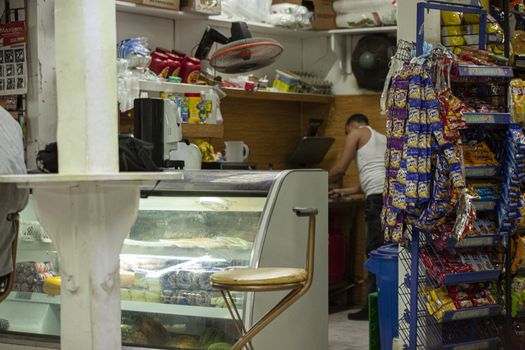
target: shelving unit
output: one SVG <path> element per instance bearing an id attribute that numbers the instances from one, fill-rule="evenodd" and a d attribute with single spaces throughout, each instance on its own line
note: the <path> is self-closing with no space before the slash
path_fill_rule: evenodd
<path id="1" fill-rule="evenodd" d="M 122 301 L 122 311 L 129 311 L 160 314 L 172 315 L 176 315 L 196 317 L 204 317 L 218 319 L 230 319 L 231 317 L 227 308 L 212 307 L 181 305 L 136 301 Z M 60 305 L 60 296 L 52 296 L 42 293 L 34 293 L 16 292 L 9 296 L 7 300 L 13 302 L 18 302 L 42 304 L 49 305 Z"/>
<path id="2" fill-rule="evenodd" d="M 224 137 L 224 124 L 194 124 L 182 123 L 182 133 L 185 138 L 220 138 L 220 139 Z"/>
<path id="3" fill-rule="evenodd" d="M 227 94 L 227 98 L 242 98 L 246 99 L 267 100 L 279 101 L 296 102 L 312 103 L 323 104 L 330 104 L 334 102 L 334 97 L 329 95 L 308 94 L 296 93 L 284 93 L 261 91 L 254 92 L 237 89 L 224 88 L 223 91 Z"/>
<path id="4" fill-rule="evenodd" d="M 191 93 L 197 93 L 206 92 L 214 89 L 214 86 L 202 85 L 175 83 L 157 81 L 139 80 L 139 87 L 140 91 L 162 93 L 174 93 L 178 94 Z"/>
<path id="5" fill-rule="evenodd" d="M 426 301 L 420 292 L 420 287 L 430 282 L 437 283 L 441 286 L 494 281 L 499 279 L 502 271 L 485 271 L 481 274 L 475 273 L 458 273 L 445 276 L 440 282 L 434 281 L 427 274 L 420 259 L 420 241 L 424 244 L 431 235 L 414 227 L 409 244 L 399 255 L 406 261 L 401 260 L 407 273 L 399 290 L 405 287 L 400 300 L 405 304 L 404 325 L 400 328 L 401 337 L 408 350 L 435 348 L 446 349 L 489 349 L 498 347 L 497 331 L 495 336 L 482 334 L 474 340 L 460 333 L 458 338 L 465 341 L 450 343 L 445 343 L 445 323 L 459 320 L 471 322 L 473 330 L 482 322 L 491 322 L 490 317 L 499 315 L 504 305 L 495 305 L 474 307 L 444 312 L 441 324 L 432 324 L 428 320 L 434 318 L 427 313 Z M 436 1 L 418 3 L 416 55 L 423 54 L 425 12 L 429 10 L 454 11 L 480 15 L 479 48 L 484 49 L 485 45 L 486 13 L 483 9 L 474 7 L 465 0 L 456 0 L 457 6 Z M 458 83 L 467 82 L 484 83 L 487 79 L 505 81 L 513 76 L 512 67 L 496 66 L 478 66 L 460 63 L 453 66 L 452 75 L 453 81 Z M 500 216 L 499 232 L 486 236 L 467 237 L 459 242 L 446 242 L 445 247 L 450 249 L 475 247 L 480 248 L 502 244 L 506 249 L 505 300 L 509 300 L 509 261 L 510 251 L 509 236 Z M 466 122 L 473 126 L 490 128 L 496 126 L 509 129 L 511 120 L 510 113 L 465 113 Z M 499 167 L 466 167 L 466 178 L 492 178 L 499 173 Z M 510 200 L 502 199 L 487 201 L 472 201 L 476 211 L 494 211 L 500 207 L 505 208 L 511 205 Z M 506 317 L 505 325 L 506 333 L 505 346 L 510 349 L 509 333 L 510 335 L 509 317 Z M 506 156 L 501 160 L 503 168 L 508 166 Z M 506 314 L 509 314 L 510 303 L 505 303 Z M 507 139 L 499 146 L 506 147 Z M 503 175 L 502 182 L 509 180 Z M 460 5 L 470 5 L 465 8 Z"/>
<path id="6" fill-rule="evenodd" d="M 262 34 L 293 37 L 303 39 L 336 35 L 354 35 L 369 34 L 394 33 L 398 30 L 396 26 L 373 27 L 345 29 L 325 30 L 321 31 L 304 29 L 291 29 L 275 26 L 270 24 L 250 21 L 245 21 L 249 26 L 251 31 Z M 173 20 L 199 20 L 206 21 L 209 25 L 221 28 L 229 28 L 232 22 L 244 20 L 240 18 L 231 18 L 223 16 L 210 16 L 202 14 L 165 9 L 146 6 L 124 1 L 116 0 L 116 10 L 119 12 L 143 15 Z"/>

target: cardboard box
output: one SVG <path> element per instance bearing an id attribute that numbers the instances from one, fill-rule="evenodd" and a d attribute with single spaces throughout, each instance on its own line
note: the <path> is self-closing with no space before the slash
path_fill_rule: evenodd
<path id="1" fill-rule="evenodd" d="M 148 6 L 162 8 L 174 10 L 179 10 L 180 8 L 180 0 L 143 0 L 142 3 L 144 6 Z"/>
<path id="2" fill-rule="evenodd" d="M 336 14 L 333 9 L 332 0 L 314 0 L 310 1 L 305 1 L 303 2 L 308 8 L 314 12 L 314 19 L 312 22 L 312 29 L 317 30 L 323 30 L 336 29 L 336 21 L 335 23 Z"/>
<path id="3" fill-rule="evenodd" d="M 221 15 L 221 0 L 181 0 L 181 9 L 184 11 L 194 12 L 206 14 L 211 15 Z"/>

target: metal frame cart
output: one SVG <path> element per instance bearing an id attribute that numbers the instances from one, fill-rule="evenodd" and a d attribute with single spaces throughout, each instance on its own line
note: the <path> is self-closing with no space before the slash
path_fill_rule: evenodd
<path id="1" fill-rule="evenodd" d="M 447 312 L 443 316 L 443 322 L 440 326 L 427 312 L 424 298 L 420 292 L 420 286 L 430 283 L 428 275 L 420 262 L 420 249 L 428 243 L 430 234 L 413 227 L 410 241 L 401 250 L 399 256 L 400 279 L 399 294 L 401 308 L 400 313 L 399 328 L 400 338 L 405 345 L 404 349 L 462 349 L 466 348 L 487 349 L 497 348 L 499 341 L 496 328 L 487 330 L 487 332 L 495 331 L 496 336 L 485 335 L 483 339 L 465 335 L 465 340 L 459 343 L 444 343 L 441 331 L 443 326 L 450 322 L 461 320 L 468 320 L 473 324 L 489 317 L 499 315 L 502 309 L 500 305 L 463 309 Z M 447 2 L 431 0 L 417 4 L 417 31 L 416 52 L 417 56 L 423 55 L 425 10 L 453 11 L 480 15 L 480 29 L 479 48 L 484 50 L 486 43 L 486 11 L 475 5 L 475 1 L 467 0 L 451 0 Z M 509 241 L 511 234 L 503 233 L 501 226 L 497 234 L 474 238 L 460 242 L 465 247 L 475 247 L 481 249 L 502 244 L 505 248 L 505 300 L 511 300 L 511 278 L 510 269 L 511 245 Z M 459 81 L 474 79 L 508 79 L 513 77 L 512 67 L 499 67 L 464 65 L 456 65 L 456 75 Z M 468 124 L 481 128 L 489 127 L 510 128 L 510 113 L 470 113 L 465 116 Z M 481 273 L 454 274 L 447 276 L 437 284 L 452 285 L 464 283 L 473 283 L 498 280 L 500 276 L 500 271 L 485 271 Z M 497 174 L 499 169 L 490 169 L 490 167 L 473 167 L 466 169 L 466 178 L 490 178 Z M 511 332 L 512 328 L 511 303 L 507 302 L 505 306 L 505 349 L 512 349 Z M 509 206 L 503 198 L 498 201 L 473 203 L 478 211 L 489 210 L 493 211 L 502 206 Z M 509 38 L 508 13 L 505 19 L 505 36 Z M 508 58 L 509 48 L 508 40 L 505 40 L 505 53 Z M 502 159 L 502 169 L 507 161 Z M 508 0 L 503 3 L 508 7 Z"/>

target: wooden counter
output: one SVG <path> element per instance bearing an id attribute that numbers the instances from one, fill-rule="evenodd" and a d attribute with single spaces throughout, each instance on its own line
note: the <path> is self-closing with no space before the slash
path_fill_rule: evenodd
<path id="1" fill-rule="evenodd" d="M 357 195 L 335 200 L 329 200 L 330 229 L 328 234 L 343 235 L 344 249 L 344 268 L 343 281 L 330 285 L 330 306 L 333 311 L 365 305 L 367 295 L 367 273 L 363 266 L 366 259 L 365 248 L 366 244 L 365 237 L 365 206 L 366 200 L 364 195 Z M 331 240 L 331 244 L 342 241 L 341 240 Z"/>

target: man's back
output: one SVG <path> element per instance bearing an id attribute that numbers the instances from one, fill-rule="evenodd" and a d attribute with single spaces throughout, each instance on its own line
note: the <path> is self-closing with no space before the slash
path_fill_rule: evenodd
<path id="1" fill-rule="evenodd" d="M 20 127 L 10 114 L 2 108 L 0 108 L 0 174 L 23 174 L 26 172 L 26 168 L 24 160 L 24 150 L 22 134 Z"/>
<path id="2" fill-rule="evenodd" d="M 382 194 L 383 192 L 386 171 L 384 163 L 386 148 L 386 139 L 385 135 L 379 133 L 369 126 L 363 126 L 362 129 L 366 128 L 370 131 L 371 135 L 367 143 L 358 149 L 356 160 L 359 172 L 361 187 L 363 191 L 367 196 L 375 194 Z"/>
<path id="3" fill-rule="evenodd" d="M 27 201 L 28 194 L 27 190 L 18 189 L 16 185 L 6 184 L 0 184 L 0 277 L 9 274 L 13 268 L 11 258 L 11 244 L 16 233 L 13 223 L 7 220 L 8 215 L 17 213 L 23 209 Z M 22 133 L 20 127 L 10 114 L 2 108 L 0 108 L 0 174 L 24 174 L 26 170 L 24 159 L 24 151 Z"/>

